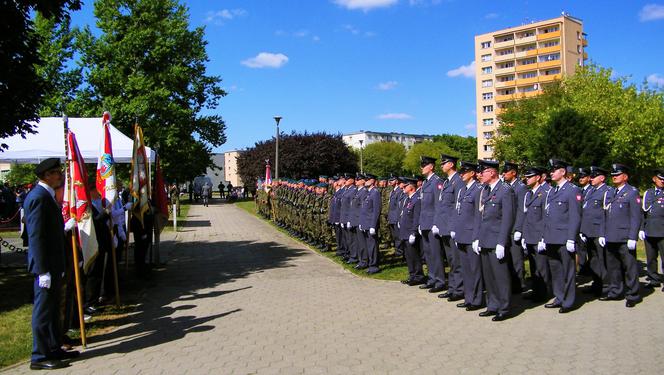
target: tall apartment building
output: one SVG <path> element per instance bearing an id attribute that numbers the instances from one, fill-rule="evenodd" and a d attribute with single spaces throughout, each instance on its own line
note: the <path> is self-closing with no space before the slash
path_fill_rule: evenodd
<path id="1" fill-rule="evenodd" d="M 434 136 L 419 134 L 412 134 L 389 132 L 378 132 L 361 130 L 358 132 L 348 133 L 342 135 L 342 139 L 347 145 L 358 149 L 366 146 L 372 143 L 381 142 L 395 142 L 403 144 L 408 151 L 414 144 L 425 141 L 432 141 Z"/>
<path id="2" fill-rule="evenodd" d="M 491 140 L 497 131 L 498 123 L 497 116 L 508 102 L 537 95 L 541 93 L 544 86 L 565 75 L 574 73 L 577 66 L 582 66 L 587 57 L 584 50 L 587 45 L 586 33 L 584 35 L 582 21 L 564 13 L 561 17 L 496 31 L 475 36 L 476 98 L 478 159 L 491 159 L 493 155 Z"/>

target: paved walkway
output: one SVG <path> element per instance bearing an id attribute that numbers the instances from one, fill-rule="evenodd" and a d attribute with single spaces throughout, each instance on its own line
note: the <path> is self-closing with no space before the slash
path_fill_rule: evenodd
<path id="1" fill-rule="evenodd" d="M 170 245 L 170 262 L 130 323 L 95 339 L 81 358 L 60 373 L 85 374 L 333 374 L 432 374 L 436 373 L 505 374 L 527 373 L 558 374 L 663 373 L 661 354 L 664 349 L 664 293 L 657 291 L 634 309 L 626 309 L 623 302 L 587 302 L 580 309 L 565 315 L 540 307 L 517 310 L 518 317 L 502 322 L 494 322 L 462 310 L 427 293 L 396 283 L 356 277 L 235 206 L 227 205 L 192 206 L 189 223 Z M 10 370 L 13 374 L 29 372 L 27 364 Z"/>

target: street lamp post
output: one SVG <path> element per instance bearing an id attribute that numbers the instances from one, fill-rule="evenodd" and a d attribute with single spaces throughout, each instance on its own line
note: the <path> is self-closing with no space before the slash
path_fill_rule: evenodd
<path id="1" fill-rule="evenodd" d="M 364 142 L 363 140 L 359 140 L 360 146 L 360 154 L 361 170 L 362 175 L 363 173 L 363 142 Z"/>
<path id="2" fill-rule="evenodd" d="M 276 123 L 276 140 L 275 161 L 275 179 L 276 181 L 279 177 L 279 124 L 282 118 L 281 116 L 274 116 L 274 119 Z"/>

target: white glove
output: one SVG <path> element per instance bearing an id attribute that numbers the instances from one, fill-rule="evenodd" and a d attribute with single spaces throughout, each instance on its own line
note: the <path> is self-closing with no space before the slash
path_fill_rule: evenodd
<path id="1" fill-rule="evenodd" d="M 376 233 L 375 228 L 370 228 L 369 231 L 370 235 L 375 235 Z"/>
<path id="2" fill-rule="evenodd" d="M 572 253 L 576 251 L 575 246 L 575 242 L 571 240 L 567 240 L 566 244 L 566 248 L 568 252 Z"/>
<path id="3" fill-rule="evenodd" d="M 455 231 L 450 231 L 450 235 L 451 239 L 455 239 L 456 234 Z"/>
<path id="4" fill-rule="evenodd" d="M 400 228 L 400 223 L 398 222 L 397 224 L 397 228 L 401 229 Z"/>
<path id="5" fill-rule="evenodd" d="M 480 251 L 479 244 L 479 240 L 474 240 L 472 244 L 472 248 L 475 253 L 479 255 Z"/>
<path id="6" fill-rule="evenodd" d="M 344 224 L 342 222 L 340 225 L 342 229 L 344 228 Z"/>
<path id="7" fill-rule="evenodd" d="M 418 225 L 418 232 L 421 236 L 422 234 L 422 232 L 421 227 L 422 226 Z"/>
<path id="8" fill-rule="evenodd" d="M 362 226 L 360 225 L 358 225 L 358 228 L 361 232 L 362 230 Z"/>
<path id="9" fill-rule="evenodd" d="M 126 210 L 130 210 L 133 206 L 133 203 L 129 202 L 130 203 L 126 203 L 124 206 L 125 211 Z"/>
<path id="10" fill-rule="evenodd" d="M 338 222 L 333 223 L 336 225 L 337 225 L 341 224 Z"/>
<path id="11" fill-rule="evenodd" d="M 525 239 L 521 239 L 521 245 L 524 250 L 526 250 L 527 249 L 527 245 L 526 244 Z"/>
<path id="12" fill-rule="evenodd" d="M 73 218 L 71 218 L 65 223 L 64 227 L 64 231 L 67 232 L 71 231 L 76 225 L 77 221 Z"/>
<path id="13" fill-rule="evenodd" d="M 522 237 L 522 233 L 519 231 L 515 231 L 513 236 L 513 240 L 516 242 L 520 241 Z"/>
<path id="14" fill-rule="evenodd" d="M 408 241 L 411 245 L 415 244 L 416 238 L 414 234 L 411 234 L 409 237 Z"/>
<path id="15" fill-rule="evenodd" d="M 538 253 L 544 252 L 546 249 L 546 245 L 543 239 L 537 244 L 537 249 Z"/>
<path id="16" fill-rule="evenodd" d="M 38 276 L 38 284 L 40 288 L 44 288 L 49 289 L 51 286 L 51 277 L 50 272 L 45 273 L 47 274 L 42 274 Z"/>
<path id="17" fill-rule="evenodd" d="M 351 223 L 349 222 L 351 221 L 347 222 L 346 226 L 347 224 L 347 228 L 351 228 Z"/>
<path id="18" fill-rule="evenodd" d="M 435 235 L 439 235 L 440 231 L 439 233 L 439 228 L 435 225 L 433 225 L 431 229 L 431 232 Z"/>
<path id="19" fill-rule="evenodd" d="M 505 254 L 505 249 L 503 245 L 498 244 L 497 246 L 496 244 L 495 252 L 497 259 L 501 260 L 502 259 L 504 258 Z"/>
<path id="20" fill-rule="evenodd" d="M 639 240 L 644 241 L 646 236 L 644 231 L 642 230 L 638 232 L 638 236 Z"/>
<path id="21" fill-rule="evenodd" d="M 605 237 L 599 237 L 598 240 L 598 244 L 599 242 L 600 246 L 605 247 L 606 245 L 606 241 Z"/>
<path id="22" fill-rule="evenodd" d="M 636 248 L 636 240 L 628 240 L 627 242 L 627 246 L 628 250 L 635 250 Z"/>

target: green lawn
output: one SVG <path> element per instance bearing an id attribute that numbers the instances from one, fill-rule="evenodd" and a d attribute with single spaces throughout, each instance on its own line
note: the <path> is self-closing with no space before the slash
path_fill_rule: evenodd
<path id="1" fill-rule="evenodd" d="M 405 280 L 408 276 L 407 268 L 405 262 L 402 258 L 397 258 L 394 254 L 394 249 L 381 250 L 381 257 L 380 264 L 381 272 L 369 276 L 364 270 L 357 270 L 352 267 L 355 265 L 348 265 L 340 258 L 335 255 L 335 251 L 326 252 L 322 252 L 318 249 L 309 246 L 305 243 L 293 238 L 295 240 L 326 257 L 332 260 L 347 270 L 357 275 L 370 278 L 384 280 Z M 256 214 L 254 201 L 243 201 L 235 203 L 238 207 L 263 220 L 268 222 L 276 229 L 283 233 L 288 235 L 288 232 L 277 226 L 272 222 L 264 219 Z"/>
<path id="2" fill-rule="evenodd" d="M 182 202 L 181 200 L 180 207 L 180 215 L 177 216 L 177 222 L 178 228 L 181 228 L 186 220 L 188 213 L 190 209 L 191 205 L 188 201 Z M 169 221 L 164 228 L 164 231 L 173 231 L 173 223 L 172 219 L 169 219 Z"/>

